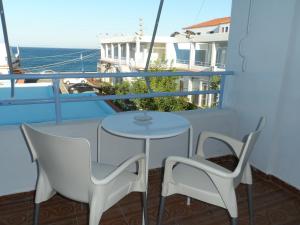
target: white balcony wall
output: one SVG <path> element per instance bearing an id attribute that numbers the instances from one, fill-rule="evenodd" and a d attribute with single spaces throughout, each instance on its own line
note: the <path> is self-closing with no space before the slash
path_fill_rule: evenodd
<path id="1" fill-rule="evenodd" d="M 219 26 L 211 26 L 209 27 L 203 27 L 199 28 L 189 29 L 187 30 L 190 30 L 195 33 L 199 33 L 204 34 L 208 33 L 212 31 L 216 32 L 215 33 L 219 32 Z"/>
<path id="2" fill-rule="evenodd" d="M 174 66 L 176 62 L 176 52 L 174 46 L 175 45 L 171 42 L 170 42 L 166 43 L 166 45 L 165 55 L 167 62 L 168 66 L 170 66 L 174 67 Z"/>
<path id="3" fill-rule="evenodd" d="M 36 164 L 31 162 L 31 157 L 20 130 L 19 126 L 16 125 L 12 126 L 4 126 L 0 127 L 0 141 L 1 145 L 0 152 L 0 196 L 19 192 L 30 191 L 34 189 L 37 175 Z M 198 134 L 203 130 L 217 131 L 232 136 L 236 136 L 237 121 L 237 117 L 234 111 L 228 110 L 218 110 L 214 111 L 200 111 L 180 112 L 179 114 L 187 118 L 192 124 L 194 128 L 194 145 L 197 141 Z M 134 154 L 140 152 L 144 149 L 144 145 L 141 140 L 127 139 L 113 136 L 102 132 L 100 145 L 101 149 L 100 156 L 102 162 L 114 164 L 118 164 Z M 61 125 L 49 124 L 39 124 L 35 125 L 45 132 L 60 135 L 74 137 L 85 137 L 90 141 L 91 145 L 92 159 L 96 161 L 97 155 L 97 129 L 100 119 L 98 120 L 65 122 Z M 161 167 L 163 160 L 170 155 L 176 155 L 187 156 L 187 134 L 184 134 L 174 138 L 151 141 L 150 146 L 150 167 L 153 168 Z M 211 141 L 207 143 L 207 148 L 210 148 L 209 156 L 216 156 L 224 153 L 226 146 Z"/>
<path id="4" fill-rule="evenodd" d="M 300 121 L 299 117 L 300 113 L 300 78 L 299 74 L 300 68 L 299 60 L 300 56 L 300 1 L 294 0 L 287 1 L 277 0 L 268 0 L 252 1 L 253 5 L 249 25 L 249 33 L 246 37 L 247 21 L 250 0 L 233 0 L 231 30 L 229 42 L 227 70 L 235 70 L 236 75 L 227 80 L 225 92 L 225 105 L 236 109 L 240 118 L 240 134 L 254 125 L 260 115 L 267 115 L 267 126 L 258 142 L 252 157 L 252 163 L 257 167 L 267 173 L 272 174 L 300 189 L 300 179 L 299 175 L 300 167 L 299 159 L 300 155 L 299 147 L 300 143 L 299 133 Z M 242 69 L 242 58 L 239 54 L 239 44 L 241 44 L 241 53 L 245 58 L 243 73 Z"/>

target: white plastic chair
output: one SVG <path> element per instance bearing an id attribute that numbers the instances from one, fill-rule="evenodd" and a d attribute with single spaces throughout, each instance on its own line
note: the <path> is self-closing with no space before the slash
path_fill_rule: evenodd
<path id="1" fill-rule="evenodd" d="M 90 145 L 87 139 L 81 138 L 60 137 L 43 133 L 27 125 L 22 125 L 21 127 L 33 158 L 33 160 L 37 160 L 39 174 L 37 183 L 35 199 L 35 206 L 34 225 L 38 225 L 39 213 L 39 204 L 51 198 L 56 192 L 70 199 L 89 204 L 89 225 L 98 225 L 103 213 L 126 195 L 134 191 L 143 193 L 143 201 L 145 224 L 147 224 L 146 201 L 145 160 L 145 154 L 140 154 L 136 155 L 127 160 L 118 167 L 105 164 L 100 164 L 91 161 L 90 150 Z M 126 167 L 138 161 L 138 172 L 137 174 L 126 171 Z"/>
<path id="2" fill-rule="evenodd" d="M 262 116 L 255 131 L 250 133 L 244 138 L 244 142 L 217 133 L 209 132 L 202 132 L 199 137 L 197 149 L 195 157 L 191 159 L 182 157 L 172 156 L 167 158 L 165 166 L 164 178 L 162 188 L 162 194 L 158 219 L 158 225 L 161 225 L 164 209 L 165 197 L 175 194 L 182 194 L 196 199 L 205 202 L 227 209 L 231 217 L 231 224 L 236 225 L 237 223 L 238 213 L 235 189 L 240 183 L 247 184 L 248 190 L 248 202 L 250 218 L 250 224 L 254 224 L 253 217 L 252 190 L 252 177 L 250 164 L 248 162 L 249 157 L 256 142 L 265 124 L 265 118 Z M 233 152 L 239 160 L 238 164 L 233 172 L 212 162 L 208 161 L 204 158 L 204 151 L 203 147 L 204 143 L 209 137 L 224 142 L 230 146 Z"/>

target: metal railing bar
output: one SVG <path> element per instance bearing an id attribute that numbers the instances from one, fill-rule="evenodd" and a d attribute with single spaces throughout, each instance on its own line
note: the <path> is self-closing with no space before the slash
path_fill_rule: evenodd
<path id="1" fill-rule="evenodd" d="M 153 46 L 154 48 L 154 43 L 160 18 L 163 5 L 164 1 L 165 0 L 160 0 L 160 3 L 159 8 L 157 14 L 157 15 L 153 32 L 151 41 L 148 55 L 144 72 L 147 72 L 149 68 L 151 56 L 152 56 Z M 153 92 L 150 85 L 150 80 L 145 77 L 146 84 L 149 92 Z"/>
<path id="2" fill-rule="evenodd" d="M 121 73 L 96 73 L 54 74 L 25 74 L 17 75 L 13 74 L 0 76 L 0 80 L 19 79 L 53 79 L 53 96 L 49 98 L 29 99 L 17 99 L 13 98 L 0 100 L 0 106 L 20 105 L 43 104 L 53 103 L 55 107 L 56 123 L 58 124 L 62 122 L 61 103 L 74 102 L 80 102 L 108 100 L 140 99 L 162 97 L 197 95 L 204 95 L 217 94 L 219 95 L 218 108 L 222 108 L 224 89 L 225 76 L 230 75 L 234 75 L 234 71 L 210 72 L 212 71 L 202 72 L 168 72 L 145 72 L 141 73 L 137 72 Z M 73 95 L 64 95 L 59 93 L 59 83 L 60 79 L 69 78 L 91 78 L 118 77 L 116 78 L 125 77 L 167 77 L 176 76 L 182 77 L 186 76 L 197 77 L 206 77 L 219 76 L 221 77 L 220 90 L 187 91 L 175 92 L 158 92 L 144 93 L 120 95 L 112 95 L 98 96 L 94 95 L 78 96 L 77 94 Z"/>
<path id="3" fill-rule="evenodd" d="M 219 101 L 218 107 L 220 110 L 223 106 L 224 93 L 225 83 L 225 77 L 221 77 L 220 86 L 220 92 L 219 99 L 218 103 Z"/>
<path id="4" fill-rule="evenodd" d="M 40 98 L 36 99 L 10 99 L 0 100 L 0 108 L 1 106 L 18 105 L 25 105 L 38 104 L 42 104 L 55 103 L 55 100 L 52 98 Z"/>
<path id="5" fill-rule="evenodd" d="M 210 72 L 204 72 L 206 71 L 200 72 L 173 72 L 169 71 L 171 72 L 145 72 L 139 73 L 141 72 L 113 73 L 100 73 L 68 74 L 22 74 L 6 75 L 2 75 L 0 76 L 0 80 L 21 79 L 54 79 L 75 78 L 96 78 L 119 77 L 152 77 L 183 76 L 181 77 L 190 76 L 219 76 L 234 75 L 233 71 Z"/>
<path id="6" fill-rule="evenodd" d="M 195 91 L 173 92 L 158 92 L 139 94 L 116 95 L 94 96 L 77 96 L 73 97 L 72 95 L 68 95 L 68 97 L 64 97 L 63 95 L 59 95 L 59 103 L 75 102 L 90 101 L 112 100 L 133 99 L 151 98 L 156 97 L 170 97 L 194 95 L 207 94 L 219 94 L 221 90 L 208 90 L 206 91 Z M 6 105 L 20 105 L 37 104 L 41 104 L 56 103 L 56 100 L 54 95 L 54 98 L 28 99 L 16 99 L 0 100 L 0 107 Z"/>
<path id="7" fill-rule="evenodd" d="M 209 94 L 217 94 L 221 92 L 219 90 L 215 90 L 213 91 L 196 91 L 176 92 L 156 92 L 140 94 L 136 94 L 118 95 L 95 96 L 85 96 L 73 98 L 61 98 L 60 101 L 63 102 L 69 102 L 88 101 L 108 100 L 136 99 L 150 98 L 161 97 L 175 97 L 192 95 Z"/>
<path id="8" fill-rule="evenodd" d="M 55 79 L 53 82 L 54 95 L 55 105 L 56 119 L 56 123 L 59 124 L 62 120 L 61 108 L 60 99 L 60 92 L 59 94 L 60 89 L 59 87 L 60 81 L 59 79 Z"/>
<path id="9" fill-rule="evenodd" d="M 7 29 L 5 17 L 3 4 L 2 0 L 0 0 L 0 11 L 2 27 L 3 32 L 3 36 L 5 44 L 6 52 L 7 56 L 7 60 L 9 68 L 9 73 L 12 74 L 13 74 L 14 71 L 13 70 L 12 58 L 11 55 L 9 42 Z M 13 77 L 11 79 L 11 97 L 14 97 L 15 93 L 15 81 Z"/>

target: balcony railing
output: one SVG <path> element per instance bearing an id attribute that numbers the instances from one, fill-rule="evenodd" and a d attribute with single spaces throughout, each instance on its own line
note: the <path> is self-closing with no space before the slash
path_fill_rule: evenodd
<path id="1" fill-rule="evenodd" d="M 220 72 L 148 72 L 110 73 L 93 73 L 71 74 L 32 74 L 10 75 L 0 75 L 0 80 L 11 80 L 13 84 L 15 80 L 34 79 L 53 79 L 53 87 L 54 93 L 53 97 L 49 98 L 16 99 L 14 97 L 14 85 L 11 86 L 11 97 L 8 99 L 0 99 L 0 106 L 11 105 L 19 105 L 42 104 L 55 103 L 56 121 L 58 123 L 62 122 L 61 109 L 61 103 L 68 102 L 76 102 L 93 101 L 106 100 L 129 99 L 137 99 L 159 97 L 181 96 L 209 94 L 218 94 L 219 96 L 218 108 L 222 108 L 223 103 L 223 99 L 225 79 L 226 75 L 234 75 L 233 71 L 224 71 Z M 113 77 L 117 78 L 132 77 L 138 78 L 142 77 L 146 78 L 153 77 L 171 77 L 169 76 L 186 77 L 204 76 L 205 77 L 220 76 L 220 88 L 217 90 L 189 91 L 163 92 L 153 92 L 138 94 L 115 95 L 93 96 L 77 96 L 75 94 L 68 98 L 63 97 L 59 90 L 59 83 L 60 79 L 71 78 L 102 78 Z"/>
<path id="2" fill-rule="evenodd" d="M 176 63 L 183 64 L 189 65 L 187 64 L 189 64 L 189 60 L 178 59 L 177 58 Z"/>
<path id="3" fill-rule="evenodd" d="M 211 63 L 210 62 L 196 61 L 195 62 L 195 66 L 196 66 L 210 67 L 211 65 Z"/>
<path id="4" fill-rule="evenodd" d="M 221 69 L 225 69 L 226 65 L 222 63 L 216 63 L 216 67 L 217 67 Z"/>

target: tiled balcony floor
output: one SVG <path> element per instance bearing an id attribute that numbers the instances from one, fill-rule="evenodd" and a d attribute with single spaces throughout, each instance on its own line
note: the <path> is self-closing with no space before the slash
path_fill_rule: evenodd
<path id="1" fill-rule="evenodd" d="M 299 194 L 283 188 L 255 172 L 254 175 L 254 199 L 255 217 L 256 225 L 300 225 L 300 198 Z M 175 195 L 168 198 L 166 202 L 166 208 L 163 225 L 225 225 L 229 224 L 229 218 L 225 210 L 192 199 L 191 206 L 186 206 L 186 197 Z M 83 225 L 88 224 L 88 206 L 69 200 L 57 195 L 49 201 L 41 205 L 41 210 L 40 225 Z M 25 225 L 32 224 L 33 206 L 33 193 L 24 193 L 24 194 L 0 198 L 0 225 Z M 139 194 L 133 193 L 122 200 L 113 207 L 103 214 L 100 225 L 131 225 L 140 224 L 141 218 L 141 199 Z M 149 183 L 150 181 L 149 206 L 149 219 L 151 225 L 156 224 L 157 214 L 159 201 L 161 178 L 160 170 L 155 170 L 150 172 Z M 244 225 L 248 224 L 248 213 L 246 191 L 245 186 L 241 185 L 237 190 L 239 211 L 239 224 Z M 221 160 L 227 164 L 231 160 Z"/>

